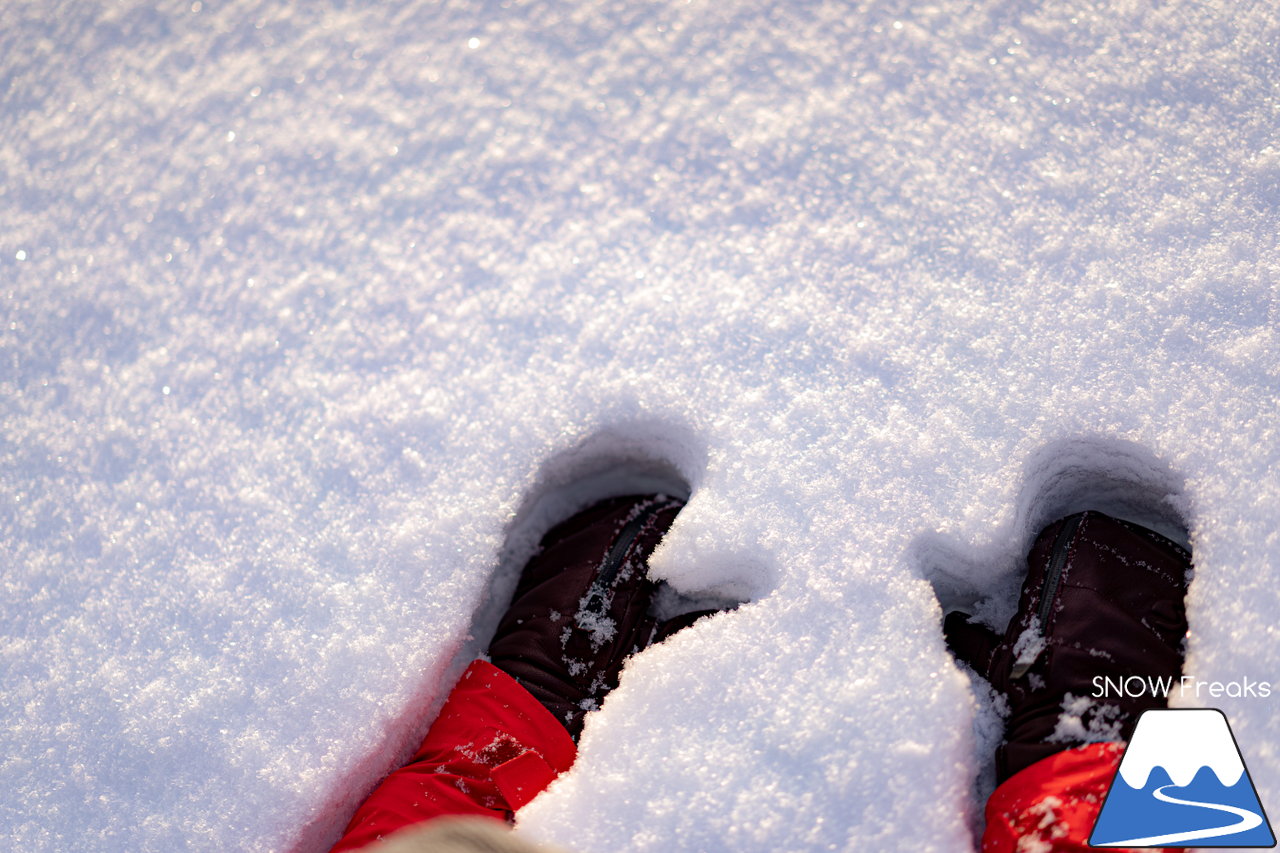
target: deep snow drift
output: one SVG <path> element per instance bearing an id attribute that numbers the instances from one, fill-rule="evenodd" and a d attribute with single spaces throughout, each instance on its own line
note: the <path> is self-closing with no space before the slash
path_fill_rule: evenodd
<path id="1" fill-rule="evenodd" d="M 454 676 L 483 642 L 546 507 L 538 494 L 613 467 L 682 477 L 692 497 L 654 563 L 680 589 L 751 600 L 634 659 L 617 691 L 587 725 L 577 766 L 520 816 L 523 830 L 580 850 L 965 850 L 971 846 L 994 720 L 942 646 L 940 605 L 1006 589 L 1037 526 L 1089 496 L 1187 528 L 1195 553 L 1188 672 L 1205 679 L 1278 678 L 1280 596 L 1280 147 L 1276 147 L 1279 23 L 1271 3 L 980 3 L 498 2 L 344 4 L 69 2 L 0 5 L 0 831 L 9 849 L 322 851 L 365 791 L 415 744 Z M 1220 698 L 1265 805 L 1280 806 L 1280 691 L 1272 699 Z"/>

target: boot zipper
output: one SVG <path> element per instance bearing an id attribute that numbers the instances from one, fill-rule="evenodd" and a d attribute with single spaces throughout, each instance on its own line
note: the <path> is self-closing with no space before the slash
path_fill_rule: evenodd
<path id="1" fill-rule="evenodd" d="M 1043 652 L 1046 646 L 1044 641 L 1047 637 L 1046 628 L 1048 618 L 1058 591 L 1069 554 L 1069 547 L 1083 519 L 1083 513 L 1069 518 L 1055 538 L 1051 551 L 1050 561 L 1046 571 L 1041 600 L 1037 613 L 1037 622 L 1032 628 L 1039 633 L 1039 641 L 1029 644 L 1015 663 L 1011 671 L 1011 678 L 1018 679 L 1025 675 Z"/>
<path id="2" fill-rule="evenodd" d="M 603 614 L 605 607 L 604 591 L 610 587 L 621 568 L 625 557 L 635 539 L 648 521 L 671 504 L 667 501 L 657 501 L 626 524 L 607 556 L 598 576 L 591 589 L 590 596 L 583 609 L 594 614 Z"/>

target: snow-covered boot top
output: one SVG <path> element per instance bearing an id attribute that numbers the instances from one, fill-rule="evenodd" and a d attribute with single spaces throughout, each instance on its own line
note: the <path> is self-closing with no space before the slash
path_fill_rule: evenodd
<path id="1" fill-rule="evenodd" d="M 585 713 L 596 708 L 616 685 L 625 659 L 689 622 L 658 623 L 649 612 L 656 586 L 647 576 L 647 560 L 683 506 L 683 501 L 662 495 L 608 498 L 552 528 L 543 538 L 539 550 L 524 568 L 511 605 L 500 623 L 489 650 L 492 663 L 513 677 L 561 721 L 576 741 L 581 732 Z"/>
<path id="2" fill-rule="evenodd" d="M 1128 740 L 1142 710 L 1167 706 L 1167 694 L 1181 675 L 1187 626 L 1184 599 L 1192 566 L 1189 552 L 1163 536 L 1132 523 L 1091 511 L 1061 519 L 1040 532 L 1028 556 L 1028 569 L 1016 613 L 1002 637 L 957 612 L 948 615 L 944 627 L 950 649 L 1007 696 L 1009 711 L 1004 744 L 997 752 L 997 773 L 1001 781 L 1027 766 L 1060 750 L 1090 742 Z M 1124 679 L 1130 689 L 1112 690 Z"/>

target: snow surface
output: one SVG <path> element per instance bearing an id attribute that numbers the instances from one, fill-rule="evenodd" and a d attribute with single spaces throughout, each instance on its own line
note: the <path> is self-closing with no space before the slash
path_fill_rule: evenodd
<path id="1" fill-rule="evenodd" d="M 1095 501 L 1187 530 L 1196 553 L 1187 672 L 1213 680 L 1278 678 L 1280 594 L 1280 144 L 1276 140 L 1280 18 L 1271 2 L 972 2 L 755 3 L 742 0 L 316 3 L 9 0 L 0 6 L 0 714 L 0 831 L 9 849 L 324 851 L 362 795 L 416 743 L 458 671 L 483 645 L 549 505 L 539 494 L 615 468 L 681 477 L 692 497 L 654 561 L 682 591 L 751 600 L 634 659 L 620 687 L 588 722 L 575 768 L 520 814 L 522 830 L 577 850 L 970 850 L 994 734 L 991 701 L 948 658 L 939 629 L 942 608 L 1014 588 L 1019 557 L 1041 523 Z M 1264 803 L 1280 808 L 1280 690 L 1273 699 L 1221 699 Z"/>

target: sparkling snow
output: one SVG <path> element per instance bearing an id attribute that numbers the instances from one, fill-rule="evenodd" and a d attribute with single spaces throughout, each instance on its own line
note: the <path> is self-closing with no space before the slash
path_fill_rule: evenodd
<path id="1" fill-rule="evenodd" d="M 522 830 L 579 851 L 970 850 L 989 776 L 994 710 L 944 651 L 940 603 L 1007 602 L 1021 554 L 1041 523 L 1090 501 L 1187 529 L 1196 554 L 1187 672 L 1206 679 L 1280 679 L 1280 142 L 1280 18 L 1270 3 L 1003 3 L 497 2 L 9 2 L 0 7 L 0 828 L 7 849 L 325 851 L 362 795 L 417 742 L 459 669 L 482 648 L 524 553 L 557 506 L 540 494 L 615 467 L 682 478 L 692 496 L 654 563 L 684 593 L 750 600 L 639 656 L 585 731 L 576 767 L 519 815 Z M 1280 690 L 1271 698 L 1221 699 L 1264 804 L 1280 808 Z"/>

